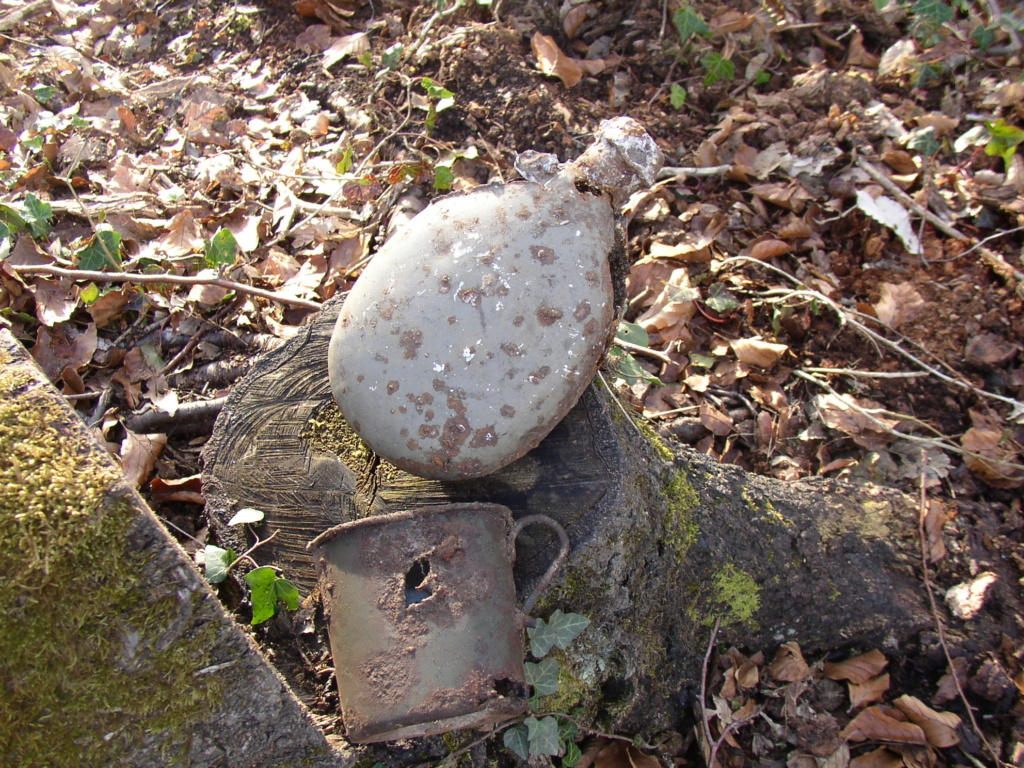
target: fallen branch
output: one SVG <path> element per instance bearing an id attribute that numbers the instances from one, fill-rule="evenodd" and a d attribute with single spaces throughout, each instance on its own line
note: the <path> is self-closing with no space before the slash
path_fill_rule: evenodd
<path id="1" fill-rule="evenodd" d="M 132 432 L 144 434 L 154 432 L 164 432 L 183 421 L 192 424 L 199 422 L 213 422 L 222 409 L 228 397 L 223 397 L 210 400 L 189 402 L 179 405 L 173 414 L 155 409 L 144 411 L 129 418 L 125 425 Z"/>
<path id="2" fill-rule="evenodd" d="M 20 275 L 45 275 L 77 280 L 111 283 L 166 284 L 192 286 L 199 285 L 211 285 L 289 305 L 318 311 L 322 307 L 319 302 L 288 296 L 220 277 L 213 278 L 194 276 L 166 274 L 142 274 L 118 272 L 104 272 L 61 268 L 50 265 L 40 265 L 20 266 L 8 263 L 8 266 Z"/>

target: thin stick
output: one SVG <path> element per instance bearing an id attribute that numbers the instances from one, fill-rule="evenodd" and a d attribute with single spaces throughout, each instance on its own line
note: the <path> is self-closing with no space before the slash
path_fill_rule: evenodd
<path id="1" fill-rule="evenodd" d="M 243 560 L 247 560 L 255 567 L 259 567 L 257 563 L 252 559 L 251 554 L 257 549 L 275 538 L 279 531 L 275 530 L 272 534 L 265 539 L 261 540 L 257 538 L 256 543 L 245 552 L 237 558 L 225 568 L 225 573 L 229 572 L 235 565 Z"/>
<path id="2" fill-rule="evenodd" d="M 910 372 L 888 372 L 864 371 L 855 369 L 839 368 L 829 368 L 805 367 L 800 369 L 807 373 L 837 374 L 863 378 L 885 378 L 887 379 L 924 377 L 930 374 L 924 371 Z"/>
<path id="3" fill-rule="evenodd" d="M 26 275 L 39 274 L 78 280 L 87 280 L 95 282 L 146 284 L 199 285 L 212 285 L 225 288 L 236 292 L 259 297 L 285 304 L 318 311 L 322 305 L 317 302 L 276 293 L 221 277 L 209 278 L 194 276 L 163 274 L 142 274 L 118 272 L 106 272 L 59 268 L 51 265 L 41 265 L 21 266 L 7 263 L 9 267 L 18 273 Z"/>
<path id="4" fill-rule="evenodd" d="M 642 355 L 656 359 L 666 364 L 671 364 L 673 361 L 668 355 L 648 347 L 629 342 L 622 339 L 617 338 L 613 341 L 615 345 L 629 352 Z"/>
<path id="5" fill-rule="evenodd" d="M 924 526 L 927 510 L 926 477 L 926 455 L 923 450 L 921 456 L 920 493 L 918 527 L 922 564 L 923 580 L 940 643 L 949 667 L 956 689 L 969 717 L 973 730 L 994 761 L 996 766 L 1005 765 L 980 729 L 973 709 L 967 698 L 959 679 L 946 639 L 944 625 L 939 613 L 930 577 L 928 565 L 927 538 Z"/>
<path id="6" fill-rule="evenodd" d="M 714 650 L 715 640 L 720 627 L 721 617 L 716 617 L 710 636 L 702 664 L 702 671 L 700 683 L 700 704 L 703 732 L 706 743 L 710 749 L 714 743 L 711 733 L 709 719 L 706 713 L 707 679 L 711 656 Z M 711 752 L 708 768 L 714 768 L 714 759 L 717 749 Z"/>
<path id="7" fill-rule="evenodd" d="M 699 167 L 681 167 L 665 166 L 661 168 L 657 174 L 658 181 L 666 181 L 681 180 L 687 177 L 709 177 L 722 175 L 728 172 L 733 167 L 730 165 L 717 165 L 719 166 Z"/>

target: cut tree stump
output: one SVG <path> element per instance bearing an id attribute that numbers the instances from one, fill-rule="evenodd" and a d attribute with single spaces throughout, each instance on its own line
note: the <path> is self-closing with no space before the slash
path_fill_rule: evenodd
<path id="1" fill-rule="evenodd" d="M 123 766 L 142 768 L 176 765 L 192 768 L 342 768 L 352 761 L 335 752 L 292 692 L 224 609 L 182 549 L 173 541 L 139 495 L 124 483 L 119 467 L 9 332 L 0 328 L 0 569 L 5 583 L 0 598 L 0 762 L 4 766 L 64 768 Z"/>
<path id="2" fill-rule="evenodd" d="M 913 500 L 895 491 L 823 481 L 785 483 L 763 478 L 640 433 L 604 390 L 593 385 L 559 426 L 531 453 L 495 474 L 478 480 L 447 482 L 416 478 L 375 457 L 346 425 L 329 392 L 325 355 L 341 300 L 334 300 L 290 342 L 261 359 L 229 397 L 205 451 L 204 489 L 209 517 L 222 544 L 243 552 L 253 539 L 225 524 L 238 509 L 253 506 L 267 514 L 256 533 L 275 538 L 256 552 L 258 562 L 277 566 L 308 595 L 316 577 L 306 544 L 329 527 L 361 516 L 448 502 L 492 502 L 507 505 L 516 517 L 539 512 L 561 521 L 573 546 L 567 566 L 534 613 L 543 617 L 555 608 L 586 614 L 594 623 L 561 657 L 560 691 L 543 702 L 547 711 L 578 711 L 585 722 L 625 733 L 650 733 L 674 724 L 679 706 L 696 685 L 712 622 L 722 618 L 721 641 L 757 650 L 796 640 L 807 652 L 873 644 L 906 636 L 931 622 L 914 568 L 918 565 L 917 511 Z M 517 548 L 517 584 L 527 590 L 555 551 L 552 539 L 528 529 Z"/>

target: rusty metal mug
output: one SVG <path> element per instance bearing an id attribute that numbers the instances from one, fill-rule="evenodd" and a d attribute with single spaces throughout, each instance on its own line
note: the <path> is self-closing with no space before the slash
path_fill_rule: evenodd
<path id="1" fill-rule="evenodd" d="M 528 613 L 566 558 L 570 542 L 563 528 L 549 516 L 531 515 L 514 522 L 507 507 L 495 504 L 465 503 L 415 508 L 404 512 L 375 516 L 336 526 L 309 543 L 319 572 L 341 705 L 348 738 L 358 744 L 430 735 L 465 728 L 485 728 L 526 712 L 528 693 L 525 682 L 523 632 Z M 522 528 L 536 523 L 548 526 L 559 536 L 559 554 L 522 605 L 518 606 L 513 576 L 514 542 Z"/>

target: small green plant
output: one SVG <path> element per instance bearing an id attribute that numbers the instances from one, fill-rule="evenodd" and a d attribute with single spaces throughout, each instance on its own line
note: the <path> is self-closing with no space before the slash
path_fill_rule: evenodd
<path id="1" fill-rule="evenodd" d="M 536 661 L 526 663 L 526 681 L 533 689 L 532 703 L 541 697 L 558 692 L 559 666 L 557 661 L 547 655 L 555 647 L 565 650 L 590 624 L 590 620 L 581 615 L 556 609 L 547 620 L 538 619 L 536 625 L 527 629 L 530 642 L 530 652 Z M 538 757 L 562 755 L 561 764 L 567 768 L 574 767 L 582 755 L 574 740 L 578 734 L 578 728 L 574 722 L 558 714 L 536 716 L 532 713 L 520 723 L 506 730 L 503 736 L 504 745 L 525 760 Z"/>
<path id="2" fill-rule="evenodd" d="M 251 624 L 255 626 L 273 617 L 281 605 L 290 610 L 296 610 L 299 606 L 299 594 L 297 588 L 288 580 L 278 575 L 277 570 L 270 566 L 257 567 L 245 575 L 245 580 L 250 588 L 250 601 L 252 609 Z M 233 550 L 207 544 L 203 554 L 203 563 L 207 580 L 212 584 L 224 582 L 233 567 L 244 560 L 256 565 L 249 554 L 269 539 L 261 540 L 239 557 Z M 228 526 L 256 524 L 264 519 L 264 512 L 246 507 L 237 513 L 228 522 Z"/>
<path id="3" fill-rule="evenodd" d="M 212 268 L 229 267 L 234 262 L 238 249 L 237 242 L 232 232 L 225 228 L 221 228 L 211 239 L 206 241 L 204 257 L 207 265 Z"/>
<path id="4" fill-rule="evenodd" d="M 1000 119 L 994 123 L 985 122 L 985 125 L 991 137 L 985 146 L 984 152 L 990 156 L 1000 156 L 1004 161 L 1005 166 L 1008 170 L 1019 145 L 1024 141 L 1024 129 L 1007 124 L 1004 119 Z"/>
<path id="5" fill-rule="evenodd" d="M 416 105 L 427 112 L 425 124 L 428 131 L 432 131 L 436 123 L 438 113 L 454 105 L 455 101 L 455 94 L 427 77 L 421 79 L 421 86 L 425 89 L 427 97 L 425 102 Z"/>
<path id="6" fill-rule="evenodd" d="M 621 382 L 629 386 L 642 382 L 659 385 L 663 384 L 658 377 L 651 374 L 641 367 L 635 357 L 622 347 L 613 345 L 608 352 L 608 358 L 611 365 L 611 371 L 614 377 L 613 381 L 616 386 Z M 630 346 L 637 347 L 649 347 L 650 340 L 647 331 L 639 325 L 623 321 L 619 325 L 615 338 Z"/>
<path id="7" fill-rule="evenodd" d="M 673 83 L 670 87 L 670 91 L 669 98 L 671 106 L 675 109 L 681 109 L 685 104 L 687 97 L 687 92 L 685 88 L 677 83 Z"/>
<path id="8" fill-rule="evenodd" d="M 87 271 L 101 271 L 105 269 L 118 269 L 122 263 L 120 251 L 121 235 L 108 227 L 98 228 L 95 232 L 87 241 L 85 246 L 78 253 L 78 268 Z"/>
<path id="9" fill-rule="evenodd" d="M 712 51 L 700 58 L 700 62 L 706 72 L 704 83 L 705 87 L 712 85 L 717 82 L 725 80 L 732 80 L 735 73 L 735 64 L 729 59 L 724 57 L 717 52 Z"/>

